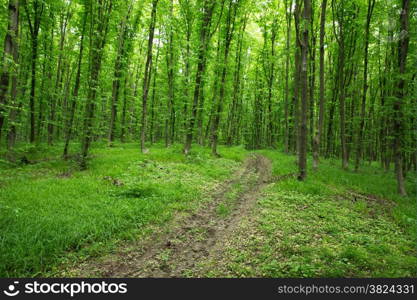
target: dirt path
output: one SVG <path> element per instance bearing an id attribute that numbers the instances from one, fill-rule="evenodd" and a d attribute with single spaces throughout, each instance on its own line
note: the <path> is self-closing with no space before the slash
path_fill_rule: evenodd
<path id="1" fill-rule="evenodd" d="M 106 277 L 184 277 L 189 276 L 198 277 L 203 276 L 209 270 L 205 270 L 204 261 L 212 259 L 222 251 L 222 247 L 243 216 L 247 215 L 256 201 L 262 188 L 271 181 L 271 162 L 266 158 L 258 154 L 252 154 L 245 162 L 242 168 L 237 171 L 232 178 L 221 185 L 215 193 L 211 201 L 207 202 L 195 213 L 179 220 L 167 232 L 154 235 L 148 241 L 137 247 L 130 247 L 128 251 L 111 255 L 100 263 L 96 262 L 91 265 L 81 266 L 77 273 L 82 276 L 87 276 L 93 269 L 95 274 Z"/>

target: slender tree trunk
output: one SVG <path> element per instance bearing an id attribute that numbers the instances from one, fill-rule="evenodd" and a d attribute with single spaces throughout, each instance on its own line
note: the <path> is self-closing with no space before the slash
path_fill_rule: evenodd
<path id="1" fill-rule="evenodd" d="M 340 125 L 340 135 L 342 158 L 342 168 L 347 171 L 348 165 L 348 153 L 346 139 L 346 127 L 345 114 L 346 106 L 345 102 L 346 94 L 345 83 L 346 85 L 345 68 L 345 34 L 344 21 L 345 23 L 344 14 L 344 0 L 341 1 L 341 8 L 337 11 L 335 16 L 335 0 L 332 0 L 333 20 L 334 24 L 333 28 L 336 33 L 336 27 L 335 22 L 337 18 L 339 33 L 335 35 L 339 46 L 338 53 L 338 64 L 339 68 L 338 71 L 339 93 L 339 103 Z"/>
<path id="2" fill-rule="evenodd" d="M 193 26 L 192 28 L 194 18 L 192 10 L 190 4 L 190 0 L 179 0 L 180 7 L 180 11 L 182 14 L 184 19 L 186 30 L 186 45 L 185 54 L 183 54 L 183 58 L 185 67 L 184 74 L 184 84 L 183 101 L 182 105 L 183 105 L 182 111 L 183 119 L 182 125 L 184 142 L 187 130 L 188 110 L 190 99 L 190 69 L 191 63 L 190 59 L 191 53 L 191 38 L 192 32 Z"/>
<path id="3" fill-rule="evenodd" d="M 285 121 L 284 130 L 284 149 L 285 153 L 289 153 L 290 136 L 289 127 L 289 93 L 290 95 L 289 86 L 289 77 L 290 55 L 290 51 L 291 29 L 291 23 L 292 17 L 291 19 L 292 0 L 290 1 L 290 5 L 288 5 L 288 0 L 283 1 L 285 5 L 286 19 L 286 50 L 285 73 L 285 92 L 284 115 L 284 123 Z"/>
<path id="4" fill-rule="evenodd" d="M 368 60 L 369 38 L 370 26 L 375 0 L 368 0 L 368 6 L 366 23 L 365 32 L 365 37 L 364 60 L 363 83 L 362 93 L 361 114 L 361 118 L 359 128 L 357 144 L 355 166 L 355 171 L 358 171 L 362 154 L 363 139 L 365 123 L 366 103 L 367 94 L 368 86 L 367 80 L 368 74 Z"/>
<path id="5" fill-rule="evenodd" d="M 225 27 L 224 54 L 222 64 L 222 68 L 220 86 L 219 97 L 216 106 L 215 114 L 213 119 L 211 131 L 211 144 L 212 154 L 215 156 L 220 156 L 217 152 L 218 137 L 219 133 L 218 133 L 225 94 L 226 77 L 227 73 L 229 55 L 231 42 L 233 38 L 234 29 L 235 23 L 234 25 L 239 2 L 234 3 L 233 0 L 229 1 L 229 7 L 228 11 L 226 29 Z"/>
<path id="6" fill-rule="evenodd" d="M 129 83 L 128 76 L 125 76 L 124 80 L 123 97 L 123 103 L 121 121 L 121 130 L 120 139 L 121 143 L 125 143 L 126 127 L 126 122 L 128 103 L 128 85 Z"/>
<path id="7" fill-rule="evenodd" d="M 402 197 L 407 195 L 405 187 L 403 171 L 403 158 L 402 141 L 404 128 L 402 107 L 406 91 L 406 82 L 404 75 L 406 72 L 406 63 L 408 52 L 410 35 L 409 37 L 409 20 L 410 0 L 402 0 L 402 8 L 400 16 L 401 31 L 405 35 L 398 41 L 398 58 L 399 78 L 397 84 L 397 89 L 396 98 L 393 106 L 394 112 L 394 122 L 393 126 L 394 134 L 394 148 L 395 168 L 397 183 L 397 188 L 398 192 Z"/>
<path id="8" fill-rule="evenodd" d="M 314 22 L 314 12 L 311 8 L 311 16 L 310 29 L 309 33 L 310 37 L 309 54 L 308 52 L 309 58 L 309 73 L 308 78 L 309 84 L 309 88 L 308 92 L 309 96 L 309 114 L 308 118 L 309 122 L 309 131 L 308 135 L 310 147 L 314 153 L 315 122 L 315 96 L 316 74 L 316 41 L 317 39 L 315 31 Z"/>
<path id="9" fill-rule="evenodd" d="M 93 137 L 93 123 L 97 92 L 99 84 L 99 75 L 102 62 L 103 50 L 106 43 L 109 21 L 113 4 L 112 0 L 108 1 L 104 0 L 95 5 L 95 3 L 90 3 L 91 24 L 90 31 L 90 54 L 91 58 L 90 73 L 90 80 L 88 89 L 83 129 L 83 136 L 81 146 L 81 156 L 80 167 L 84 170 L 87 166 L 87 159 L 91 141 Z"/>
<path id="10" fill-rule="evenodd" d="M 7 133 L 7 150 L 10 151 L 12 150 L 16 142 L 17 134 L 18 120 L 22 110 L 23 103 L 22 98 L 24 98 L 26 93 L 27 83 L 28 78 L 29 74 L 29 66 L 25 65 L 25 67 L 21 67 L 19 70 L 14 73 L 12 77 L 11 96 L 11 101 L 9 105 L 11 106 L 9 114 L 8 121 L 9 127 Z M 22 53 L 18 54 L 18 48 L 16 48 L 16 58 L 18 63 L 25 61 L 22 56 Z M 22 82 L 20 92 L 22 96 L 18 100 L 18 82 Z M 18 33 L 18 40 L 21 41 L 23 33 L 20 30 Z"/>
<path id="11" fill-rule="evenodd" d="M 304 0 L 304 5 L 303 18 L 304 24 L 303 28 L 302 35 L 300 42 L 301 50 L 300 48 L 301 56 L 301 72 L 300 76 L 301 90 L 301 110 L 299 134 L 299 146 L 298 163 L 299 171 L 298 180 L 305 180 L 307 173 L 307 121 L 308 99 L 308 79 L 307 75 L 308 65 L 309 34 L 309 24 L 311 21 L 311 0 Z"/>
<path id="12" fill-rule="evenodd" d="M 199 99 L 203 76 L 205 72 L 206 66 L 206 52 L 207 52 L 210 34 L 210 27 L 214 9 L 216 5 L 215 1 L 212 2 L 208 0 L 204 0 L 203 9 L 202 24 L 200 30 L 200 36 L 197 63 L 197 69 L 195 79 L 194 91 L 193 100 L 191 111 L 191 116 L 187 126 L 186 139 L 184 147 L 184 154 L 188 155 L 190 151 L 193 138 L 193 134 L 195 122 L 197 115 L 197 110 L 199 103 Z"/>
<path id="13" fill-rule="evenodd" d="M 80 86 L 81 78 L 81 68 L 83 59 L 84 45 L 84 39 L 86 27 L 88 13 L 88 9 L 85 7 L 85 12 L 83 18 L 83 22 L 80 41 L 79 55 L 78 56 L 77 70 L 74 87 L 72 95 L 69 116 L 68 121 L 66 127 L 65 141 L 63 153 L 63 157 L 66 158 L 68 157 L 69 144 L 72 137 L 73 130 L 73 126 L 78 99 L 79 90 Z"/>
<path id="14" fill-rule="evenodd" d="M 239 39 L 238 41 L 238 45 L 236 49 L 235 68 L 233 86 L 233 91 L 232 102 L 229 110 L 229 114 L 227 124 L 227 145 L 231 146 L 236 135 L 237 123 L 236 124 L 237 114 L 237 110 L 239 99 L 241 96 L 241 78 L 242 60 L 243 42 L 244 34 L 246 27 L 248 17 L 247 14 L 244 18 L 243 24 L 240 29 Z"/>
<path id="15" fill-rule="evenodd" d="M 208 130 L 204 131 L 204 121 L 205 117 L 204 116 L 206 111 L 205 110 L 205 97 L 204 88 L 205 82 L 204 79 L 201 83 L 199 100 L 197 116 L 197 124 L 198 132 L 197 141 L 200 145 L 204 146 L 207 138 L 208 136 Z M 210 113 L 209 117 L 209 121 L 207 127 L 209 129 L 211 125 L 211 120 L 212 114 Z M 216 87 L 213 92 L 213 98 L 217 96 L 216 94 L 217 92 L 217 87 Z M 217 79 L 217 74 L 216 77 Z"/>
<path id="16" fill-rule="evenodd" d="M 156 136 L 154 131 L 155 123 L 155 116 L 156 88 L 156 81 L 158 70 L 158 65 L 160 52 L 159 41 L 158 41 L 156 58 L 155 62 L 154 66 L 155 65 L 153 73 L 152 95 L 151 102 L 151 114 L 150 135 L 150 140 L 152 144 L 155 142 L 155 136 Z"/>
<path id="17" fill-rule="evenodd" d="M 67 28 L 68 23 L 70 16 L 70 5 L 67 12 L 62 16 L 60 24 L 60 30 L 59 53 L 57 66 L 55 87 L 53 97 L 51 97 L 50 110 L 50 116 L 48 124 L 48 144 L 52 145 L 54 136 L 56 116 L 56 109 L 57 103 L 61 97 L 63 77 L 64 70 L 63 63 L 63 58 L 64 54 L 63 52 L 65 44 Z M 52 34 L 51 42 L 53 45 L 53 29 Z M 53 16 L 50 18 L 53 19 Z"/>
<path id="18" fill-rule="evenodd" d="M 273 147 L 275 137 L 274 130 L 274 124 L 272 106 L 272 100 L 273 86 L 275 78 L 275 46 L 277 26 L 277 19 L 274 18 L 271 31 L 271 50 L 270 57 L 268 57 L 268 61 L 271 61 L 270 65 L 270 69 L 267 75 L 268 92 L 267 101 L 268 116 L 267 121 L 267 132 L 266 136 L 267 140 L 267 147 Z M 266 40 L 265 43 L 266 45 Z"/>
<path id="19" fill-rule="evenodd" d="M 143 85 L 142 106 L 141 131 L 141 135 L 140 142 L 141 152 L 143 153 L 147 152 L 145 147 L 146 137 L 147 115 L 147 102 L 149 90 L 150 82 L 150 76 L 152 65 L 152 53 L 154 34 L 156 22 L 156 12 L 157 8 L 158 0 L 153 0 L 152 5 L 151 20 L 149 28 L 148 46 L 146 63 L 145 65 Z"/>
<path id="20" fill-rule="evenodd" d="M 171 0 L 170 7 L 170 20 L 169 37 L 168 46 L 167 61 L 168 79 L 168 113 L 166 125 L 166 147 L 170 146 L 174 141 L 175 123 L 174 93 L 174 33 L 173 26 L 172 22 L 174 22 L 173 17 L 173 9 L 174 5 L 173 0 Z"/>
<path id="21" fill-rule="evenodd" d="M 334 135 L 334 117 L 336 106 L 336 100 L 339 94 L 338 83 L 339 77 L 337 74 L 338 67 L 336 63 L 331 73 L 333 74 L 333 82 L 332 97 L 330 103 L 329 113 L 328 120 L 327 134 L 326 151 L 325 158 L 329 158 L 333 153 Z"/>
<path id="22" fill-rule="evenodd" d="M 324 44 L 325 30 L 326 14 L 327 0 L 323 0 L 321 6 L 320 31 L 320 79 L 319 102 L 319 119 L 317 123 L 317 133 L 314 138 L 313 145 L 313 168 L 317 169 L 319 161 L 320 149 L 323 127 L 324 123 L 325 101 L 325 70 L 324 61 L 325 53 Z"/>
<path id="23" fill-rule="evenodd" d="M 115 139 L 116 124 L 118 111 L 118 103 L 120 91 L 121 80 L 123 75 L 125 75 L 128 64 L 126 63 L 128 59 L 127 57 L 128 51 L 127 49 L 129 45 L 129 23 L 131 14 L 133 7 L 133 1 L 131 1 L 128 6 L 127 11 L 125 16 L 122 20 L 119 25 L 119 34 L 117 46 L 117 51 L 114 68 L 114 75 L 112 89 L 112 95 L 111 112 L 108 138 L 109 146 L 112 146 Z"/>
<path id="24" fill-rule="evenodd" d="M 38 0 L 35 0 L 33 4 L 33 12 L 34 18 L 33 23 L 31 19 L 31 14 L 27 5 L 24 1 L 24 6 L 28 20 L 31 38 L 32 53 L 31 54 L 31 78 L 30 97 L 29 101 L 30 121 L 30 142 L 34 143 L 36 138 L 35 117 L 35 108 L 36 86 L 37 77 L 36 67 L 38 55 L 38 37 L 40 28 L 41 18 L 44 8 L 44 3 L 40 4 Z"/>
<path id="25" fill-rule="evenodd" d="M 10 96 L 11 103 L 15 101 L 17 80 L 17 71 L 13 64 L 17 67 L 18 61 L 18 43 L 17 39 L 19 34 L 19 0 L 9 0 L 8 7 L 8 18 L 9 18 L 7 31 L 4 43 L 4 50 L 2 66 L 2 71 L 0 77 L 0 145 L 1 141 L 2 130 L 5 118 L 6 106 L 9 103 L 7 93 L 9 88 L 10 80 L 11 78 L 12 86 L 12 90 Z"/>
<path id="26" fill-rule="evenodd" d="M 300 131 L 300 114 L 301 116 L 300 107 L 300 101 L 301 77 L 301 67 L 302 62 L 301 53 L 300 49 L 302 49 L 300 37 L 300 6 L 298 0 L 296 2 L 294 14 L 295 28 L 295 34 L 296 38 L 295 45 L 295 58 L 294 77 L 293 86 L 294 90 L 293 103 L 293 117 L 294 121 L 293 132 L 293 151 L 299 155 L 299 143 L 300 139 L 299 135 Z"/>

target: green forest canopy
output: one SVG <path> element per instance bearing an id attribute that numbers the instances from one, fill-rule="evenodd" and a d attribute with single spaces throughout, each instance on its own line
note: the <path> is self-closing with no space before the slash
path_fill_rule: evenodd
<path id="1" fill-rule="evenodd" d="M 299 154 L 299 179 L 306 177 L 306 154 L 312 152 L 316 168 L 320 157 L 340 157 L 344 170 L 352 165 L 356 171 L 366 161 L 378 161 L 387 171 L 394 162 L 399 194 L 405 195 L 404 178 L 409 170 L 416 170 L 416 65 L 417 7 L 414 0 L 274 0 L 264 1 L 242 0 L 29 0 L 0 0 L 0 31 L 2 60 L 0 90 L 0 145 L 11 153 L 17 144 L 63 143 L 63 157 L 68 158 L 71 152 L 80 153 L 80 165 L 85 168 L 91 143 L 97 140 L 108 140 L 110 146 L 116 141 L 140 141 L 141 151 L 148 152 L 146 145 L 162 141 L 168 146 L 174 143 L 184 143 L 185 155 L 192 151 L 192 143 L 208 145 L 216 156 L 218 143 L 229 145 L 245 145 L 248 149 L 275 148 Z"/>

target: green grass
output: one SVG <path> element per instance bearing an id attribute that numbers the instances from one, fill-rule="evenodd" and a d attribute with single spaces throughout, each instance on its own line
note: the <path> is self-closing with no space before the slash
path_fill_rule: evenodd
<path id="1" fill-rule="evenodd" d="M 88 171 L 79 171 L 75 161 L 64 161 L 59 157 L 62 145 L 18 148 L 16 156 L 24 156 L 38 163 L 26 165 L 18 160 L 13 163 L 0 159 L 0 277 L 53 276 L 62 264 L 73 263 L 89 256 L 100 256 L 114 249 L 124 240 L 137 239 L 169 221 L 175 213 L 195 210 L 201 202 L 209 200 L 209 193 L 215 185 L 229 177 L 249 152 L 242 147 L 220 147 L 221 159 L 213 158 L 209 149 L 194 146 L 191 156 L 183 157 L 181 145 L 175 145 L 167 149 L 161 145 L 153 146 L 149 154 L 140 155 L 137 144 L 117 144 L 113 149 L 98 143 L 92 150 Z M 223 251 L 223 262 L 216 261 L 207 276 L 270 277 L 379 277 L 415 276 L 416 268 L 416 204 L 415 177 L 407 177 L 408 198 L 401 198 L 396 193 L 396 185 L 393 173 L 387 173 L 374 166 L 364 166 L 359 173 L 341 170 L 339 160 L 322 161 L 318 172 L 310 170 L 305 183 L 292 178 L 270 185 L 249 219 L 244 216 L 240 230 Z M 295 157 L 270 150 L 258 151 L 273 160 L 273 175 L 283 175 L 296 172 Z M 227 217 L 233 209 L 237 195 L 242 192 L 242 186 L 235 186 L 226 196 L 227 201 L 216 209 L 219 217 Z M 362 194 L 369 198 L 353 199 L 352 193 Z"/>
<path id="2" fill-rule="evenodd" d="M 149 224 L 162 224 L 170 219 L 174 211 L 189 210 L 198 205 L 199 201 L 207 199 L 208 193 L 217 183 L 227 178 L 238 167 L 246 152 L 238 147 L 229 149 L 220 160 L 212 158 L 209 150 L 195 146 L 192 155 L 186 158 L 181 152 L 181 145 L 176 145 L 168 149 L 158 145 L 152 147 L 148 155 L 140 155 L 137 144 L 125 144 L 110 148 L 99 146 L 92 150 L 88 171 L 78 171 L 75 162 L 66 162 L 60 159 L 60 145 L 55 148 L 46 148 L 36 152 L 34 148 L 19 150 L 27 155 L 29 160 L 42 160 L 38 163 L 28 165 L 3 163 L 0 175 L 0 276 L 39 276 L 47 274 L 56 266 L 66 260 L 71 260 L 86 256 L 97 255 L 115 246 L 119 240 L 132 239 L 145 232 Z"/>
<path id="3" fill-rule="evenodd" d="M 219 204 L 216 210 L 218 215 L 221 217 L 225 218 L 225 217 L 229 216 L 235 206 L 236 202 L 237 201 L 239 196 L 244 192 L 244 188 L 240 183 L 236 183 L 231 186 L 230 190 L 225 193 L 224 198 L 224 202 Z"/>
<path id="4" fill-rule="evenodd" d="M 417 267 L 416 248 L 416 207 L 415 178 L 409 178 L 407 182 L 409 197 L 403 199 L 395 194 L 396 186 L 393 174 L 387 174 L 373 167 L 363 167 L 359 173 L 342 171 L 338 161 L 323 161 L 318 172 L 309 171 L 308 179 L 303 183 L 294 178 L 284 180 L 268 187 L 252 217 L 243 220 L 239 232 L 225 249 L 222 263 L 214 263 L 208 276 L 213 277 L 405 277 L 416 276 Z M 296 169 L 295 158 L 281 153 L 269 151 L 259 151 L 273 160 L 273 171 L 275 175 L 284 175 L 292 172 Z M 351 193 L 364 193 L 368 198 L 354 198 Z M 375 198 L 380 201 L 371 201 Z"/>

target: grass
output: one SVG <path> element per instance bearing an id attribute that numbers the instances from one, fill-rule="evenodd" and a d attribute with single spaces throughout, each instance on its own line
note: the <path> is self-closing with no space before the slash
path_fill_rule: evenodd
<path id="1" fill-rule="evenodd" d="M 234 172 L 249 152 L 240 147 L 220 147 L 221 159 L 213 158 L 209 149 L 194 146 L 192 155 L 184 157 L 178 144 L 167 149 L 161 145 L 154 145 L 148 155 L 140 154 L 136 144 L 119 144 L 111 148 L 99 143 L 92 150 L 88 171 L 79 171 L 74 161 L 63 161 L 60 157 L 61 144 L 54 147 L 20 147 L 17 154 L 37 163 L 25 164 L 18 160 L 13 163 L 0 159 L 0 277 L 54 276 L 55 269 L 64 264 L 93 256 L 100 256 L 116 248 L 121 241 L 139 238 L 150 233 L 154 226 L 160 226 L 170 220 L 175 213 L 195 210 L 201 202 L 209 200 L 210 191 Z M 316 173 L 310 170 L 305 183 L 292 178 L 268 186 L 251 216 L 242 216 L 242 222 L 237 232 L 224 248 L 222 259 L 214 262 L 207 276 L 246 277 L 402 277 L 416 276 L 416 204 L 415 177 L 407 177 L 408 198 L 397 197 L 395 179 L 392 172 L 386 173 L 375 166 L 364 166 L 359 173 L 341 170 L 339 160 L 324 160 Z M 285 175 L 296 171 L 295 157 L 269 150 L 258 151 L 273 160 L 273 175 Z M 227 217 L 234 208 L 235 199 L 243 187 L 235 185 L 226 197 L 227 201 L 217 208 L 219 217 Z"/>
<path id="2" fill-rule="evenodd" d="M 64 162 L 59 155 L 60 146 L 39 151 L 32 148 L 22 150 L 30 161 L 39 160 L 36 164 L 23 165 L 18 162 L 12 165 L 3 161 L 0 172 L 0 277 L 21 277 L 44 276 L 53 273 L 54 267 L 66 261 L 94 255 L 99 255 L 115 246 L 119 240 L 134 239 L 146 231 L 150 224 L 161 224 L 168 221 L 175 211 L 187 211 L 197 206 L 199 201 L 206 199 L 209 191 L 218 183 L 227 178 L 239 165 L 239 161 L 243 160 L 246 151 L 238 147 L 229 149 L 222 159 L 211 158 L 209 150 L 194 146 L 192 155 L 186 158 L 181 152 L 180 144 L 167 149 L 159 145 L 154 146 L 148 155 L 140 155 L 137 144 L 127 144 L 109 148 L 102 145 L 93 149 L 88 171 L 78 171 L 75 162 Z"/>
<path id="3" fill-rule="evenodd" d="M 216 210 L 218 215 L 223 218 L 228 217 L 233 210 L 237 201 L 239 196 L 244 192 L 244 187 L 239 183 L 234 183 L 236 184 L 232 184 L 230 190 L 225 193 L 224 197 L 225 201 L 224 202 L 219 204 Z"/>
<path id="4" fill-rule="evenodd" d="M 307 182 L 299 182 L 296 178 L 287 179 L 268 186 L 254 213 L 243 220 L 236 235 L 225 250 L 221 262 L 208 262 L 212 267 L 208 277 L 415 277 L 417 272 L 416 243 L 416 198 L 414 178 L 409 178 L 407 182 L 409 197 L 405 198 L 398 197 L 395 192 L 396 185 L 393 174 L 386 174 L 374 167 L 363 167 L 359 173 L 342 171 L 337 161 L 323 161 L 318 172 L 310 170 Z M 274 175 L 283 175 L 293 172 L 295 168 L 294 157 L 272 151 L 259 151 L 272 160 Z M 367 195 L 362 198 L 356 195 Z"/>

